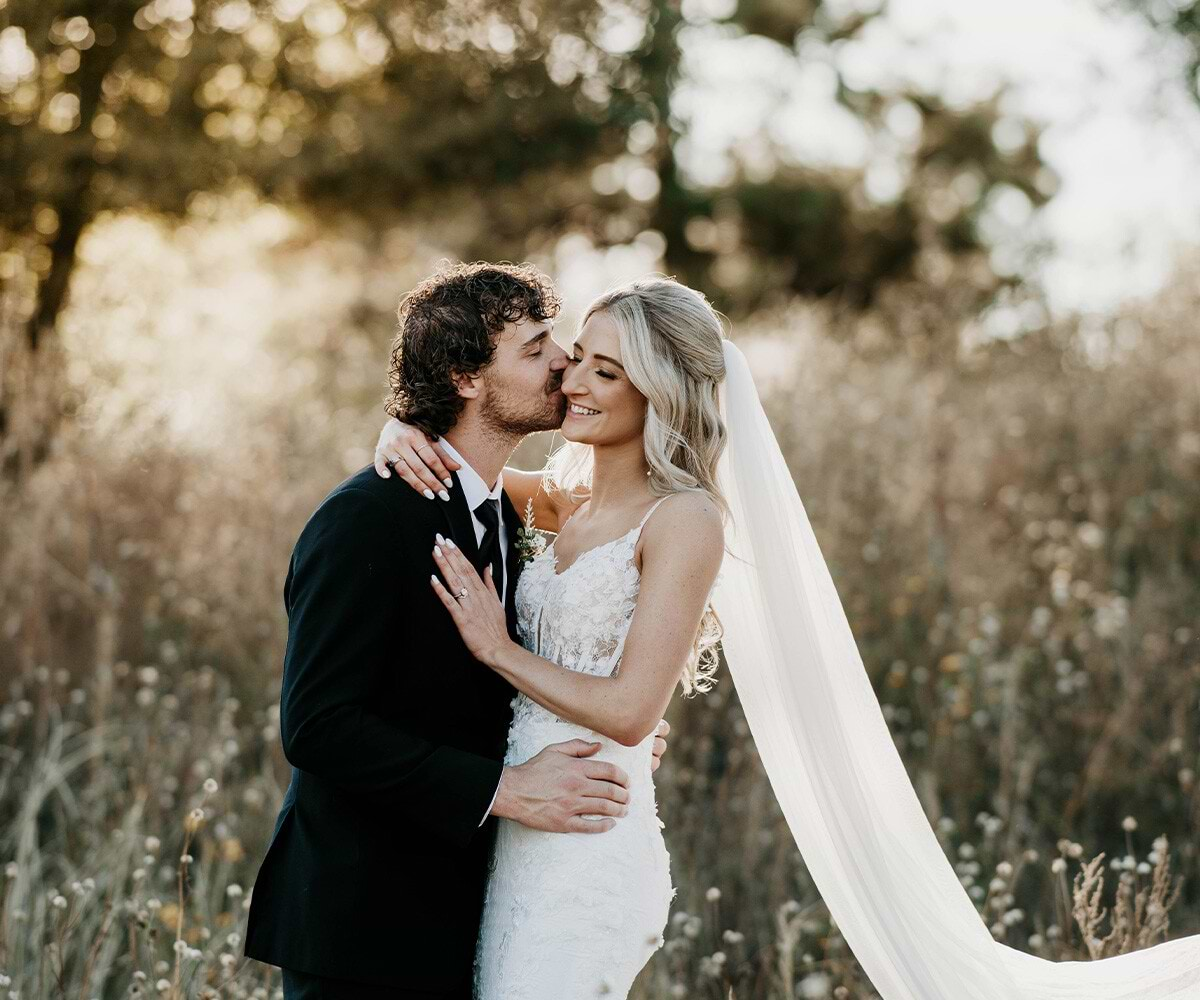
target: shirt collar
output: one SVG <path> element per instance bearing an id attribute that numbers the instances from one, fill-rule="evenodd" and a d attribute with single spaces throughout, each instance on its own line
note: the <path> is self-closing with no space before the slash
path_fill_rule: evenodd
<path id="1" fill-rule="evenodd" d="M 469 507 L 472 512 L 486 499 L 499 500 L 503 489 L 503 473 L 498 474 L 494 489 L 489 490 L 484 480 L 466 460 L 450 443 L 444 435 L 438 442 L 439 446 L 452 458 L 460 464 L 461 468 L 457 471 L 459 480 Z"/>

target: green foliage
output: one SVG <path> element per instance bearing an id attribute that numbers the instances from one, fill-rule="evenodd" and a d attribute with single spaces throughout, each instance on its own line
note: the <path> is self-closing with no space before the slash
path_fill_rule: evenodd
<path id="1" fill-rule="evenodd" d="M 481 193 L 532 172 L 569 168 L 613 143 L 609 118 L 621 107 L 609 84 L 620 62 L 591 42 L 601 11 L 591 3 L 526 4 L 508 16 L 471 5 L 304 2 L 254 3 L 224 0 L 130 2 L 13 0 L 0 10 L 12 70 L 0 82 L 0 143 L 7 177 L 0 200 L 0 228 L 22 247 L 41 300 L 28 332 L 34 344 L 50 330 L 60 310 L 81 232 L 99 213 L 141 208 L 171 214 L 182 212 L 194 193 L 245 180 L 277 200 L 294 200 L 369 215 L 394 211 L 457 185 Z M 550 50 L 569 38 L 572 62 L 593 68 L 590 75 L 555 67 Z"/>
<path id="2" fill-rule="evenodd" d="M 178 215 L 196 193 L 246 181 L 273 200 L 377 220 L 401 213 L 471 219 L 456 247 L 463 256 L 524 258 L 559 233 L 581 228 L 599 242 L 619 241 L 648 226 L 666 235 L 666 262 L 733 308 L 750 308 L 774 292 L 846 292 L 850 301 L 867 302 L 881 282 L 911 275 L 913 261 L 928 238 L 919 210 L 923 187 L 945 183 L 948 170 L 977 172 L 977 193 L 943 229 L 949 251 L 963 254 L 980 246 L 972 218 L 994 183 L 1017 183 L 1039 202 L 1031 177 L 1038 166 L 1032 140 L 1019 155 L 997 153 L 989 133 L 995 110 L 950 111 L 928 95 L 841 92 L 841 101 L 873 131 L 896 101 L 912 100 L 921 111 L 923 135 L 912 192 L 888 207 L 858 207 L 858 172 L 801 171 L 779 152 L 775 179 L 736 177 L 717 191 L 697 190 L 675 158 L 675 146 L 688 127 L 672 115 L 671 98 L 680 80 L 680 32 L 704 30 L 707 18 L 660 1 L 493 4 L 309 0 L 11 0 L 0 8 L 6 51 L 0 83 L 0 144 L 7 181 L 0 191 L 0 228 L 20 254 L 24 273 L 28 337 L 35 345 L 52 329 L 63 303 L 81 231 L 101 213 L 137 209 Z M 736 34 L 761 34 L 798 61 L 812 48 L 852 37 L 870 17 L 835 21 L 819 6 L 743 2 L 722 25 Z M 592 168 L 628 154 L 634 128 L 649 128 L 651 140 L 636 139 L 637 158 L 659 173 L 662 196 L 600 195 L 591 182 Z M 716 214 L 737 227 L 737 238 L 717 249 L 687 242 L 687 228 Z M 765 264 L 770 281 L 719 263 L 743 250 Z M 613 42 L 614 21 L 626 35 Z"/>

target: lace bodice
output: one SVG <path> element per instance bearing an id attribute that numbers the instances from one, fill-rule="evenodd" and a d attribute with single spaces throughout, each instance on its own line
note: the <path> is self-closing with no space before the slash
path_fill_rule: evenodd
<path id="1" fill-rule="evenodd" d="M 527 649 L 569 668 L 606 676 L 614 672 L 637 598 L 640 573 L 633 557 L 642 528 L 665 497 L 654 504 L 638 524 L 623 536 L 584 551 L 560 573 L 555 548 L 557 538 L 523 570 L 515 597 L 519 631 Z"/>
<path id="2" fill-rule="evenodd" d="M 637 525 L 621 537 L 584 551 L 561 572 L 556 572 L 558 563 L 554 541 L 524 568 L 518 582 L 515 597 L 518 631 L 523 645 L 532 652 L 570 669 L 606 677 L 617 671 L 639 592 L 640 572 L 633 557 L 642 528 L 666 497 L 655 502 Z M 531 713 L 551 714 L 519 693 L 513 701 L 515 734 L 523 717 Z"/>

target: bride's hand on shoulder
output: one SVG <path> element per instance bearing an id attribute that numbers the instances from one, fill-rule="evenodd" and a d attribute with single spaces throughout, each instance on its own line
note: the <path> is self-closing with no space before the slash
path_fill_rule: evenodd
<path id="1" fill-rule="evenodd" d="M 445 501 L 449 500 L 448 488 L 454 485 L 449 472 L 459 470 L 462 466 L 443 451 L 419 428 L 402 422 L 393 417 L 382 428 L 375 450 L 374 467 L 381 477 L 390 479 L 392 466 L 403 481 L 429 499 L 439 496 Z"/>
<path id="2" fill-rule="evenodd" d="M 434 559 L 445 583 L 435 575 L 431 577 L 431 585 L 452 617 L 468 649 L 475 658 L 493 668 L 498 664 L 502 650 L 514 643 L 508 633 L 505 611 L 492 579 L 490 566 L 486 567 L 483 579 L 451 539 L 444 539 L 439 533 L 434 550 Z"/>

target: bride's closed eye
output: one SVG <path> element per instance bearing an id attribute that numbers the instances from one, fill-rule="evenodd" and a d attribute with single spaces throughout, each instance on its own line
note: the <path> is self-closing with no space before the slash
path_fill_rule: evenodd
<path id="1" fill-rule="evenodd" d="M 617 376 L 601 369 L 597 369 L 597 374 L 609 380 L 615 380 Z M 583 359 L 572 356 L 568 358 L 569 362 L 573 364 L 577 364 L 581 363 Z"/>

